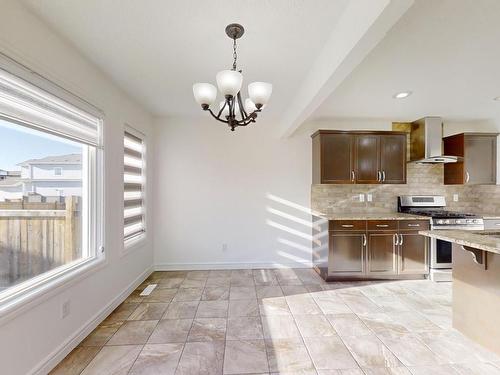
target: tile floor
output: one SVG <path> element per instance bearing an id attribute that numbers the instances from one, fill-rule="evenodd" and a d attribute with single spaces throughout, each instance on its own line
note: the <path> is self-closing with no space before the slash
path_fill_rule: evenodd
<path id="1" fill-rule="evenodd" d="M 479 375 L 500 374 L 500 358 L 475 344 L 451 328 L 451 284 L 445 283 L 436 284 L 428 281 L 361 282 L 355 283 L 326 283 L 310 269 L 155 272 L 111 314 L 71 353 L 51 373 L 70 375 L 145 374 L 307 374 L 330 375 Z M 139 293 L 149 283 L 158 283 L 157 287 L 149 297 L 140 297 Z"/>

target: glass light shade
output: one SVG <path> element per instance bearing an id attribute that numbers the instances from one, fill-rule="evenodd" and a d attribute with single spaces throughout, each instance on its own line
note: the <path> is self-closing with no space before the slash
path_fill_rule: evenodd
<path id="1" fill-rule="evenodd" d="M 201 105 L 209 105 L 213 104 L 216 98 L 217 94 L 217 90 L 215 86 L 211 84 L 207 83 L 197 83 L 193 85 L 193 93 L 196 101 Z"/>
<path id="2" fill-rule="evenodd" d="M 222 112 L 221 116 L 223 117 L 221 118 L 226 118 L 226 116 L 229 116 L 229 105 L 226 105 L 226 106 Z M 239 114 L 239 106 L 237 102 L 235 104 L 235 116 L 238 116 Z M 224 106 L 225 102 L 226 101 L 221 101 L 219 107 L 219 111 Z"/>
<path id="3" fill-rule="evenodd" d="M 257 110 L 257 109 L 254 103 L 253 103 L 251 99 L 247 98 L 246 100 L 245 98 L 245 104 L 244 102 L 245 111 L 248 113 L 246 114 L 250 114 L 253 112 Z"/>
<path id="4" fill-rule="evenodd" d="M 230 70 L 225 70 L 217 73 L 216 78 L 218 88 L 221 93 L 225 96 L 229 95 L 234 97 L 240 90 L 242 85 L 243 77 L 241 73 L 236 71 Z"/>
<path id="5" fill-rule="evenodd" d="M 248 85 L 248 90 L 249 96 L 253 103 L 257 105 L 262 105 L 267 104 L 272 92 L 272 84 L 264 82 L 253 82 Z"/>

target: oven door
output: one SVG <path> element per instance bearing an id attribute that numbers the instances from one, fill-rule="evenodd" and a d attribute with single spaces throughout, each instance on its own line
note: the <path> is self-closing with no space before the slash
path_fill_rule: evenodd
<path id="1" fill-rule="evenodd" d="M 453 243 L 433 238 L 431 240 L 431 247 L 430 268 L 443 268 L 447 269 L 448 268 L 452 268 L 452 244 Z"/>

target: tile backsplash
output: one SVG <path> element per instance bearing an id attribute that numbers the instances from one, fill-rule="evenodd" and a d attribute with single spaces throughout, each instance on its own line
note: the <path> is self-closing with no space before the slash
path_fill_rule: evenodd
<path id="1" fill-rule="evenodd" d="M 407 170 L 407 184 L 403 185 L 341 185 L 325 184 L 311 185 L 311 208 L 315 211 L 327 214 L 342 213 L 362 213 L 393 212 L 397 210 L 397 195 L 445 195 L 448 209 L 481 214 L 500 214 L 500 185 L 477 185 L 473 186 L 453 185 L 443 185 L 443 164 L 421 164 L 409 163 Z M 372 194 L 373 202 L 359 202 L 359 194 Z M 453 201 L 454 194 L 458 194 L 458 202 Z"/>

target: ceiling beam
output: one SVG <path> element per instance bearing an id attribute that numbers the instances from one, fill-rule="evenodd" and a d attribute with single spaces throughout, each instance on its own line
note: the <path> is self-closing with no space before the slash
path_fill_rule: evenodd
<path id="1" fill-rule="evenodd" d="M 369 53 L 384 37 L 391 28 L 411 6 L 415 0 L 350 0 L 344 12 L 337 23 L 325 45 L 302 82 L 285 115 L 283 120 L 280 124 L 280 136 L 285 137 L 291 136 L 300 126 L 342 82 Z"/>

